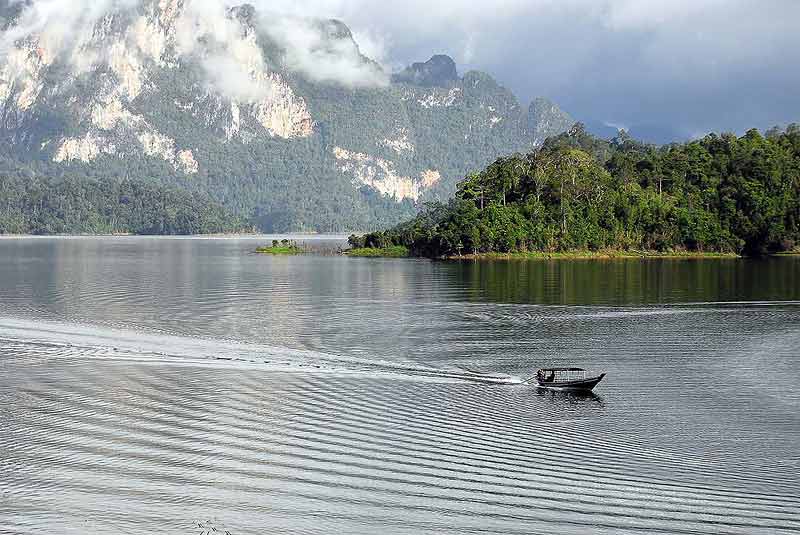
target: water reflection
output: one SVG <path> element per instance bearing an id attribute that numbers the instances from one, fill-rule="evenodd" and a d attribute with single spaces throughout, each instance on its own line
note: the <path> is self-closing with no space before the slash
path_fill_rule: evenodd
<path id="1" fill-rule="evenodd" d="M 330 255 L 270 257 L 251 254 L 265 240 L 105 239 L 0 240 L 0 517 L 12 533 L 186 533 L 199 523 L 236 533 L 606 533 L 796 533 L 800 528 L 800 456 L 800 360 L 800 279 L 798 258 L 707 261 L 632 260 L 601 262 L 435 262 L 401 259 L 353 259 Z M 545 366 L 577 366 L 609 372 L 593 393 L 549 390 L 516 384 L 481 384 L 465 369 L 522 378 Z"/>
<path id="2" fill-rule="evenodd" d="M 591 391 L 558 390 L 552 389 L 536 388 L 538 397 L 555 403 L 574 404 L 595 404 L 601 406 L 604 404 L 602 396 Z"/>
<path id="3" fill-rule="evenodd" d="M 600 260 L 499 260 L 450 262 L 448 271 L 454 280 L 468 287 L 475 300 L 489 299 L 499 302 L 520 302 L 550 304 L 637 304 L 683 302 L 780 300 L 800 300 L 800 256 L 759 259 L 622 259 Z"/>

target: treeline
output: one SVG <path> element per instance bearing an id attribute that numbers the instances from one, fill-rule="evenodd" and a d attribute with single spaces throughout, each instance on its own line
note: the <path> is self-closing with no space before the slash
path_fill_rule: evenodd
<path id="1" fill-rule="evenodd" d="M 763 135 L 752 129 L 743 136 L 711 134 L 699 140 L 659 147 L 636 142 L 623 133 L 610 142 L 590 136 L 579 123 L 567 133 L 547 140 L 542 149 L 499 159 L 479 173 L 472 174 L 459 184 L 455 198 L 448 203 L 430 203 L 418 217 L 385 231 L 350 238 L 353 247 L 385 247 L 402 244 L 415 255 L 435 257 L 489 252 L 615 250 L 726 252 L 754 255 L 795 249 L 800 240 L 800 126 L 793 124 L 783 130 L 775 128 Z"/>
<path id="2" fill-rule="evenodd" d="M 45 179 L 40 177 L 6 173 L 0 173 L 0 234 L 108 234 L 112 233 L 189 235 L 237 231 L 244 228 L 242 222 L 212 200 L 207 195 L 130 179 L 114 180 L 101 180 L 82 178 Z"/>

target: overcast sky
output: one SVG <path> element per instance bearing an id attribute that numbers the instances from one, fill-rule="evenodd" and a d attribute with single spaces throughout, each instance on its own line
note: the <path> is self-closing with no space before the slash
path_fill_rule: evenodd
<path id="1" fill-rule="evenodd" d="M 458 0 L 405 0 L 401 2 L 377 2 L 373 0 L 270 0 L 256 3 L 298 14 L 337 17 L 351 26 L 364 50 L 392 68 L 442 52 L 453 56 L 462 71 L 471 68 L 485 70 L 516 93 L 525 104 L 537 95 L 549 97 L 579 120 L 644 130 L 656 127 L 683 136 L 695 136 L 710 131 L 742 131 L 753 126 L 761 128 L 800 120 L 800 0 L 483 0 L 475 3 Z"/>

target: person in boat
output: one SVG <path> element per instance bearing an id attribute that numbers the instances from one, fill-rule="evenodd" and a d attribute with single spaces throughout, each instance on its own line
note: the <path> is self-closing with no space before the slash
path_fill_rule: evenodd
<path id="1" fill-rule="evenodd" d="M 549 376 L 546 376 L 544 371 L 542 370 L 538 370 L 537 373 L 537 378 L 541 384 L 541 382 L 553 382 L 555 377 L 555 372 L 553 371 L 550 372 Z"/>

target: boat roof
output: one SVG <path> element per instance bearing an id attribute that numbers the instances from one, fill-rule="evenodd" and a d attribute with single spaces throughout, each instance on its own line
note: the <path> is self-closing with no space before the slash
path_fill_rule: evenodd
<path id="1" fill-rule="evenodd" d="M 586 370 L 582 368 L 572 367 L 559 367 L 555 368 L 543 368 L 539 370 L 541 371 L 584 371 Z"/>

